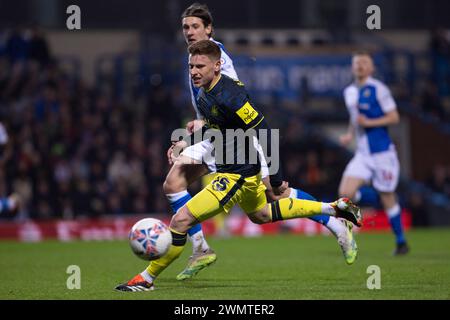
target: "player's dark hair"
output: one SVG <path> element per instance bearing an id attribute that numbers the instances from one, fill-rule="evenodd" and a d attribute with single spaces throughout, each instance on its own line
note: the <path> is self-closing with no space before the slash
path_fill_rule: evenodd
<path id="1" fill-rule="evenodd" d="M 208 40 L 201 40 L 197 42 L 192 44 L 188 47 L 188 51 L 190 55 L 194 56 L 195 55 L 205 55 L 211 58 L 211 60 L 215 61 L 220 60 L 221 56 L 221 52 L 220 48 L 215 42 Z"/>
<path id="2" fill-rule="evenodd" d="M 181 19 L 188 17 L 196 17 L 201 19 L 203 23 L 205 28 L 209 26 L 211 26 L 211 32 L 212 33 L 207 36 L 211 37 L 213 33 L 213 26 L 212 28 L 213 19 L 211 14 L 206 4 L 194 3 L 185 9 L 181 16 Z"/>

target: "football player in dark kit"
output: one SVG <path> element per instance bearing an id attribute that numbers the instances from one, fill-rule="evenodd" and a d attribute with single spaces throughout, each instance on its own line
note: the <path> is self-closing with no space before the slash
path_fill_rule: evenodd
<path id="1" fill-rule="evenodd" d="M 190 55 L 189 62 L 190 75 L 195 86 L 201 88 L 196 103 L 206 123 L 200 130 L 186 137 L 177 147 L 183 148 L 194 142 L 195 137 L 201 133 L 202 138 L 208 138 L 208 129 L 219 130 L 222 135 L 223 147 L 232 146 L 234 154 L 223 163 L 216 160 L 218 176 L 179 210 L 172 218 L 170 225 L 172 236 L 172 244 L 166 255 L 151 262 L 147 269 L 129 281 L 116 287 L 119 291 L 143 291 L 154 290 L 154 279 L 182 254 L 187 238 L 187 231 L 193 225 L 206 220 L 223 211 L 228 212 L 237 203 L 254 223 L 261 224 L 290 219 L 307 217 L 322 214 L 343 218 L 361 227 L 362 218 L 359 207 L 355 206 L 348 198 L 342 198 L 332 203 L 286 198 L 267 204 L 265 192 L 266 188 L 261 178 L 261 166 L 259 161 L 251 161 L 250 151 L 257 153 L 253 139 L 244 140 L 245 145 L 239 144 L 235 135 L 231 139 L 227 139 L 227 129 L 240 129 L 246 133 L 252 129 L 258 137 L 258 130 L 266 130 L 270 138 L 270 129 L 260 111 L 253 106 L 243 84 L 220 73 L 220 48 L 213 41 L 203 40 L 189 46 L 188 50 Z M 282 194 L 288 186 L 278 170 L 270 175 L 270 182 L 275 194 Z M 271 148 L 269 139 L 267 150 Z"/>

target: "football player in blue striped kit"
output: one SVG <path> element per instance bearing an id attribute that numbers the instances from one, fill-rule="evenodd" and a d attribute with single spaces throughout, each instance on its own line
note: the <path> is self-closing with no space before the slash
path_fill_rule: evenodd
<path id="1" fill-rule="evenodd" d="M 356 202 L 360 200 L 359 191 L 362 186 L 371 183 L 374 189 L 378 192 L 380 200 L 389 218 L 392 230 L 396 239 L 396 248 L 393 255 L 402 255 L 408 253 L 409 249 L 404 234 L 401 219 L 401 209 L 395 191 L 399 181 L 400 167 L 396 149 L 388 133 L 388 127 L 397 124 L 399 120 L 399 115 L 396 104 L 388 87 L 380 81 L 372 77 L 375 70 L 373 60 L 367 52 L 358 52 L 353 55 L 352 62 L 352 71 L 355 81 L 344 90 L 344 98 L 350 117 L 349 127 L 347 133 L 341 136 L 340 140 L 343 145 L 348 145 L 356 137 L 356 153 L 345 169 L 339 189 L 339 196 L 348 197 Z"/>

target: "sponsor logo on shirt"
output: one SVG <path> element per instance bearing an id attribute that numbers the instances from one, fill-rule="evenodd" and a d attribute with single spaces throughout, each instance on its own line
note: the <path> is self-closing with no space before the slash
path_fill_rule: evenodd
<path id="1" fill-rule="evenodd" d="M 257 118 L 258 114 L 258 112 L 251 106 L 249 102 L 247 102 L 236 112 L 239 117 L 243 120 L 245 124 L 249 124 L 252 121 Z"/>

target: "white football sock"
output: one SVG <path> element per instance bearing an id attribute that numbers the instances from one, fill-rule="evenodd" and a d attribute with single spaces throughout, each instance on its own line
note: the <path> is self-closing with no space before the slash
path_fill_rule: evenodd
<path id="1" fill-rule="evenodd" d="M 167 198 L 170 203 L 176 202 L 178 200 L 184 197 L 184 196 L 188 195 L 188 191 L 187 190 L 183 190 L 183 191 L 177 193 L 167 194 L 166 195 Z"/>
<path id="2" fill-rule="evenodd" d="M 392 208 L 385 210 L 389 218 L 389 219 L 393 218 L 401 213 L 401 208 L 399 204 L 397 202 Z"/>
<path id="3" fill-rule="evenodd" d="M 361 199 L 362 196 L 360 191 L 358 189 L 355 193 L 354 197 L 352 199 L 353 203 L 358 203 Z"/>
<path id="4" fill-rule="evenodd" d="M 148 282 L 152 283 L 154 280 L 154 279 L 148 272 L 146 268 L 142 273 L 141 271 L 141 276 Z"/>
<path id="5" fill-rule="evenodd" d="M 326 226 L 336 237 L 339 233 L 345 232 L 346 229 L 344 225 L 339 219 L 334 217 L 335 216 L 330 216 L 329 219 L 328 224 L 327 222 Z"/>
<path id="6" fill-rule="evenodd" d="M 336 211 L 333 206 L 329 203 L 327 203 L 323 202 L 322 204 L 321 213 L 324 214 L 332 216 L 334 216 L 336 215 Z"/>
<path id="7" fill-rule="evenodd" d="M 209 249 L 209 245 L 207 243 L 202 230 L 201 230 L 194 234 L 195 235 L 190 236 L 191 242 L 192 240 L 193 249 L 193 253 L 199 252 L 203 252 Z"/>

